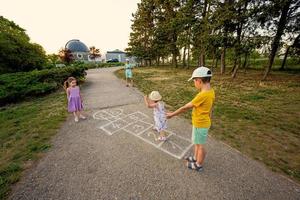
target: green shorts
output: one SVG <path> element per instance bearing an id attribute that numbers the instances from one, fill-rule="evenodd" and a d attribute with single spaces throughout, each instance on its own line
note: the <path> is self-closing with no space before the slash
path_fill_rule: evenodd
<path id="1" fill-rule="evenodd" d="M 206 142 L 209 128 L 197 128 L 193 126 L 192 136 L 192 140 L 193 144 L 205 144 Z"/>
<path id="2" fill-rule="evenodd" d="M 127 69 L 126 68 L 125 73 L 126 78 L 132 78 L 132 70 Z"/>

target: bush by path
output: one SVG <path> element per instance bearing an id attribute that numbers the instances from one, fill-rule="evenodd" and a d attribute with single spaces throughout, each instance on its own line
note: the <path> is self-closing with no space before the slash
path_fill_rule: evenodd
<path id="1" fill-rule="evenodd" d="M 98 63 L 94 62 L 86 63 L 82 63 L 78 62 L 80 63 L 75 63 L 72 65 L 82 67 L 86 69 L 102 68 L 111 67 L 122 66 L 125 64 L 121 62 L 111 63 Z"/>
<path id="2" fill-rule="evenodd" d="M 66 78 L 70 76 L 73 76 L 79 79 L 83 78 L 85 75 L 85 71 L 83 67 L 66 67 L 62 68 L 56 68 L 37 71 L 12 73 L 4 74 L 0 75 L 0 106 L 2 106 L 9 103 L 13 103 L 21 100 L 27 97 L 33 97 L 42 95 L 47 94 L 61 87 Z"/>

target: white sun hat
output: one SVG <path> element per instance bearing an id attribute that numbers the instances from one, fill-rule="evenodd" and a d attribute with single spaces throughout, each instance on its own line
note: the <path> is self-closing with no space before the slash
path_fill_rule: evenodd
<path id="1" fill-rule="evenodd" d="M 192 76 L 188 81 L 190 81 L 194 78 L 201 77 L 212 77 L 212 74 L 210 69 L 206 67 L 202 66 L 197 68 L 193 71 Z"/>
<path id="2" fill-rule="evenodd" d="M 162 97 L 158 91 L 152 91 L 149 96 L 149 99 L 153 101 L 158 101 L 162 99 Z"/>

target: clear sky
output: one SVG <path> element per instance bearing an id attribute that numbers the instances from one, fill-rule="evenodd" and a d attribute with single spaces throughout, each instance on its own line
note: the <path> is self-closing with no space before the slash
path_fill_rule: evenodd
<path id="1" fill-rule="evenodd" d="M 0 0 L 0 14 L 6 18 L 13 21 L 25 29 L 31 40 L 43 46 L 47 53 L 57 53 L 61 47 L 63 47 L 68 40 L 73 39 L 78 39 L 85 43 L 88 47 L 93 46 L 100 49 L 102 54 L 109 50 L 119 49 L 124 50 L 128 45 L 132 15 L 137 10 L 137 4 L 141 0 Z"/>

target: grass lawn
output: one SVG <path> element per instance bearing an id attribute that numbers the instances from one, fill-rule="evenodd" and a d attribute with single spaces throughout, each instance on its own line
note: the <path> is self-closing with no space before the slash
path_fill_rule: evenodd
<path id="1" fill-rule="evenodd" d="M 232 80 L 229 74 L 222 76 L 216 71 L 211 81 L 216 93 L 216 100 L 214 108 L 213 121 L 210 133 L 215 139 L 223 141 L 247 155 L 266 164 L 271 170 L 285 174 L 296 181 L 300 182 L 300 74 L 291 74 L 277 71 L 272 73 L 266 82 L 260 82 L 263 71 L 249 70 L 245 72 L 241 70 L 236 79 Z M 134 81 L 136 86 L 143 92 L 148 94 L 153 90 L 158 90 L 162 95 L 164 100 L 168 105 L 168 110 L 174 110 L 190 101 L 197 93 L 192 83 L 186 82 L 192 73 L 193 69 L 178 69 L 171 67 L 143 67 L 134 69 Z M 124 78 L 124 71 L 120 70 L 115 73 L 121 78 Z M 189 119 L 191 118 L 190 112 L 183 115 Z"/>
<path id="2" fill-rule="evenodd" d="M 6 198 L 12 184 L 18 181 L 21 175 L 23 170 L 31 166 L 36 159 L 51 146 L 50 142 L 50 138 L 57 133 L 57 130 L 65 119 L 67 115 L 66 108 L 66 98 L 64 92 L 60 91 L 43 97 L 36 98 L 32 100 L 28 100 L 22 103 L 9 105 L 4 107 L 0 107 L 0 188 L 0 199 Z"/>

